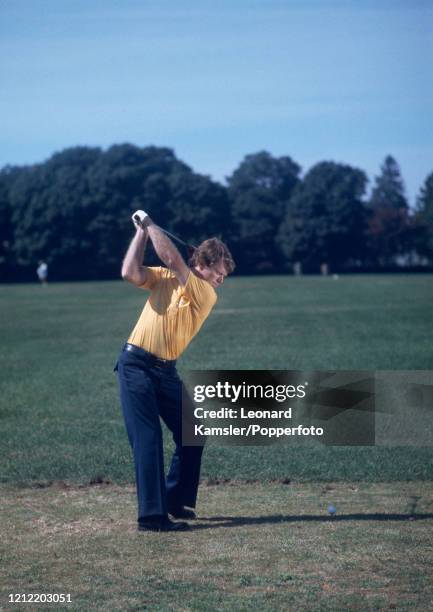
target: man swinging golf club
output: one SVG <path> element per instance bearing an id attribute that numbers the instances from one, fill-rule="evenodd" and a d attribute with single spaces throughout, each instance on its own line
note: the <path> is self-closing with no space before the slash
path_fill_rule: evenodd
<path id="1" fill-rule="evenodd" d="M 217 300 L 215 290 L 234 269 L 234 262 L 226 245 L 216 238 L 207 239 L 195 249 L 188 266 L 176 247 L 166 233 L 154 223 L 144 211 L 138 211 L 132 216 L 136 231 L 125 256 L 122 267 L 122 277 L 139 288 L 151 290 L 151 294 L 119 357 L 116 367 L 119 381 L 121 404 L 129 441 L 133 452 L 138 503 L 138 530 L 143 531 L 176 531 L 188 528 L 188 523 L 170 521 L 168 514 L 175 518 L 194 518 L 195 514 L 191 508 L 195 508 L 203 446 L 182 446 L 182 383 L 176 371 L 176 360 L 199 330 Z M 171 431 L 176 445 L 167 479 L 164 474 L 162 434 L 160 416 Z M 147 267 L 143 265 L 144 251 L 149 237 L 158 256 L 166 267 Z"/>

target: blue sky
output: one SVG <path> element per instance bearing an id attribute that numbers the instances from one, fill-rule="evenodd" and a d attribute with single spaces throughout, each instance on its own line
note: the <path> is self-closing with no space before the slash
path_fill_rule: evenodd
<path id="1" fill-rule="evenodd" d="M 191 168 L 223 182 L 247 154 L 266 149 L 276 156 L 289 155 L 306 170 L 319 161 L 332 160 L 360 167 L 373 179 L 387 153 L 394 155 L 401 167 L 411 204 L 427 175 L 433 170 L 433 45 L 431 33 L 433 3 L 428 0 L 206 0 L 189 2 L 165 0 L 2 0 L 0 7 L 0 60 L 1 94 L 0 165 L 41 162 L 57 150 L 76 145 L 108 146 L 120 142 L 171 147 Z"/>

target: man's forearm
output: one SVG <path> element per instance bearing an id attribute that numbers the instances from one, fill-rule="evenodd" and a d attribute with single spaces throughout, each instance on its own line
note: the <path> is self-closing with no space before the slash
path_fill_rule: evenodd
<path id="1" fill-rule="evenodd" d="M 137 210 L 132 216 L 133 221 L 137 228 L 147 231 L 156 252 L 161 261 L 175 274 L 181 285 L 186 285 L 190 274 L 190 270 L 186 264 L 182 256 L 176 247 L 163 230 L 156 225 L 145 212 L 141 210 Z"/>
<path id="2" fill-rule="evenodd" d="M 124 279 L 137 284 L 139 282 L 143 279 L 144 271 L 142 267 L 145 249 L 148 238 L 148 233 L 146 229 L 138 228 L 134 237 L 129 246 L 122 265 L 121 275 Z"/>
<path id="3" fill-rule="evenodd" d="M 167 235 L 155 224 L 150 219 L 146 227 L 154 248 L 158 256 L 165 265 L 174 272 L 181 270 L 182 266 L 186 265 L 179 251 Z"/>

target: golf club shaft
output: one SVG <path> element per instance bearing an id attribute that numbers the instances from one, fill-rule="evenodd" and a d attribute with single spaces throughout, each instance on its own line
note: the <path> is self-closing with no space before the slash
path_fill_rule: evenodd
<path id="1" fill-rule="evenodd" d="M 167 230 L 155 224 L 158 229 L 165 233 L 168 236 L 179 243 L 180 243 L 189 249 L 192 248 L 192 249 L 196 249 L 197 248 L 193 245 L 188 244 L 184 241 L 173 234 Z M 142 220 L 140 217 L 140 213 L 145 214 L 143 211 L 137 211 L 133 216 L 134 221 L 140 225 L 142 225 Z"/>
<path id="2" fill-rule="evenodd" d="M 188 244 L 181 239 L 176 236 L 167 230 L 159 226 L 156 226 L 168 236 L 174 240 L 189 248 L 190 247 L 195 249 L 196 247 L 193 245 Z"/>

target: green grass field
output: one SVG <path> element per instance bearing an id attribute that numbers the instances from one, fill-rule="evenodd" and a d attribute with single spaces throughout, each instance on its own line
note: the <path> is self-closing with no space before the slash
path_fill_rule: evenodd
<path id="1" fill-rule="evenodd" d="M 433 456 L 431 447 L 332 447 L 301 445 L 220 448 L 211 444 L 205 449 L 199 498 L 199 516 L 190 534 L 139 534 L 134 531 L 135 502 L 131 459 L 120 411 L 113 367 L 118 353 L 141 310 L 147 294 L 121 282 L 1 286 L 0 450 L 1 516 L 1 610 L 32 609 L 8 602 L 8 593 L 71 592 L 73 610 L 105 609 L 122 610 L 308 610 L 432 610 Z M 325 278 L 259 277 L 227 279 L 213 313 L 179 362 L 180 374 L 192 369 L 329 369 L 433 370 L 433 348 L 431 337 L 432 275 Z M 330 502 L 337 504 L 337 517 L 330 520 L 325 510 Z M 166 458 L 173 448 L 167 436 Z"/>
<path id="2" fill-rule="evenodd" d="M 45 288 L 36 285 L 2 286 L 0 322 L 2 338 L 0 416 L 2 427 L 0 481 L 22 483 L 70 480 L 86 482 L 103 477 L 114 482 L 130 482 L 133 477 L 128 446 L 119 407 L 116 379 L 113 368 L 118 353 L 141 310 L 146 293 L 122 282 L 52 284 Z M 258 277 L 229 279 L 221 290 L 217 306 L 199 334 L 179 361 L 179 372 L 195 369 L 433 369 L 433 345 L 431 337 L 432 276 L 377 276 L 343 277 L 336 281 L 329 278 Z M 322 480 L 406 480 L 433 478 L 433 458 L 429 448 L 337 448 L 261 447 L 221 449 L 209 446 L 204 455 L 203 478 Z"/>

